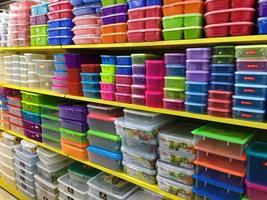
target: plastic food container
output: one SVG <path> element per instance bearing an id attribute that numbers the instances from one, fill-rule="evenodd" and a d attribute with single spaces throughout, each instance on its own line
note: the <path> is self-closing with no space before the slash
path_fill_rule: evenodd
<path id="1" fill-rule="evenodd" d="M 208 82 L 210 79 L 210 75 L 209 71 L 186 71 L 186 77 L 188 81 L 204 82 Z"/>
<path id="2" fill-rule="evenodd" d="M 135 151 L 132 149 L 126 149 L 128 148 L 123 146 L 122 148 L 123 158 L 125 162 L 129 164 L 138 166 L 140 167 L 149 169 L 154 170 L 156 166 L 157 154 L 153 153 L 153 154 L 144 153 L 142 154 L 141 155 L 139 151 Z"/>
<path id="3" fill-rule="evenodd" d="M 60 128 L 61 136 L 61 138 L 63 138 L 69 141 L 75 142 L 76 143 L 80 143 L 78 144 L 77 145 L 81 144 L 88 143 L 86 136 L 87 136 L 86 133 L 83 133 L 70 130 L 62 128 Z"/>
<path id="4" fill-rule="evenodd" d="M 137 95 L 139 95 L 144 96 L 145 94 L 146 86 L 144 85 L 131 85 L 132 94 Z"/>
<path id="5" fill-rule="evenodd" d="M 118 93 L 131 94 L 132 93 L 131 90 L 131 85 L 120 84 L 116 84 L 116 92 Z"/>
<path id="6" fill-rule="evenodd" d="M 161 92 L 153 92 L 147 91 L 145 92 L 146 100 L 146 106 L 160 108 L 164 107 L 163 106 L 163 93 Z"/>
<path id="7" fill-rule="evenodd" d="M 195 113 L 201 114 L 205 114 L 207 109 L 207 105 L 205 104 L 197 103 L 185 102 L 185 111 Z"/>
<path id="8" fill-rule="evenodd" d="M 90 129 L 101 132 L 113 134 L 116 134 L 116 130 L 114 122 L 116 118 L 116 117 L 111 116 L 107 116 L 95 113 L 90 113 L 87 117 L 88 120 L 87 121 L 89 125 Z"/>
<path id="9" fill-rule="evenodd" d="M 64 104 L 59 106 L 60 110 L 60 117 L 66 119 L 77 121 L 77 120 L 82 121 L 86 121 L 86 116 L 88 112 L 87 107 L 82 105 L 76 105 Z"/>
<path id="10" fill-rule="evenodd" d="M 187 92 L 191 92 L 196 93 L 194 92 L 203 93 L 207 93 L 209 88 L 209 83 L 205 82 L 195 82 L 187 81 L 185 82 L 186 86 L 186 90 Z"/>
<path id="11" fill-rule="evenodd" d="M 95 15 L 80 15 L 82 16 L 77 16 L 73 19 L 73 23 L 74 22 L 76 26 L 83 25 L 89 25 L 87 24 L 94 25 L 101 24 L 101 20 L 99 16 Z"/>
<path id="12" fill-rule="evenodd" d="M 167 64 L 166 65 L 166 76 L 185 76 L 186 67 L 183 65 Z"/>
<path id="13" fill-rule="evenodd" d="M 231 73 L 235 72 L 235 65 L 231 64 L 212 64 L 211 67 L 211 72 L 214 73 Z"/>
<path id="14" fill-rule="evenodd" d="M 233 83 L 225 82 L 210 82 L 210 89 L 213 90 L 227 91 L 231 91 L 231 93 L 234 89 L 234 85 Z"/>
<path id="15" fill-rule="evenodd" d="M 184 89 L 163 88 L 164 92 L 164 97 L 168 99 L 177 99 L 181 100 L 185 99 L 185 93 Z"/>
<path id="16" fill-rule="evenodd" d="M 101 99 L 105 100 L 114 101 L 115 101 L 115 93 L 113 92 L 100 90 L 102 91 L 100 91 L 101 95 Z"/>
<path id="17" fill-rule="evenodd" d="M 101 8 L 101 12 L 103 16 L 112 15 L 112 14 L 121 13 L 126 13 L 128 9 L 128 8 L 127 4 L 115 4 L 117 5 L 106 6 Z"/>
<path id="18" fill-rule="evenodd" d="M 48 192 L 53 194 L 57 194 L 58 192 L 58 186 L 57 184 L 53 184 L 44 179 L 40 176 L 37 174 L 34 175 L 35 184 L 39 186 L 38 187 Z"/>
<path id="19" fill-rule="evenodd" d="M 210 69 L 210 60 L 206 59 L 198 60 L 200 59 L 196 59 L 192 58 L 194 59 L 187 59 L 186 62 L 186 69 L 189 71 L 209 71 Z M 196 54 L 195 56 L 199 57 L 198 56 L 198 52 L 192 51 L 192 53 L 188 53 L 190 57 L 190 54 Z M 193 55 L 192 56 L 193 58 Z"/>
<path id="20" fill-rule="evenodd" d="M 104 73 L 100 73 L 101 78 L 101 82 L 108 83 L 114 83 L 115 81 L 115 75 L 113 74 Z"/>
<path id="21" fill-rule="evenodd" d="M 237 59 L 237 70 L 240 71 L 267 71 L 267 60 L 243 60 Z"/>
<path id="22" fill-rule="evenodd" d="M 195 174 L 195 170 L 191 170 L 174 166 L 159 160 L 157 161 L 157 165 L 158 175 L 160 176 L 177 182 L 182 183 L 186 185 L 193 185 L 194 183 L 193 175 Z"/>
<path id="23" fill-rule="evenodd" d="M 121 166 L 122 156 L 120 153 L 115 153 L 102 149 L 93 146 L 89 146 L 87 150 L 88 150 L 89 158 L 90 161 L 105 167 L 116 171 L 121 170 Z"/>
<path id="24" fill-rule="evenodd" d="M 20 147 L 15 148 L 15 152 L 17 157 L 21 160 L 29 165 L 33 165 L 36 164 L 37 160 L 38 162 L 38 157 L 37 155 L 26 151 L 21 148 L 23 147 L 18 146 Z"/>
<path id="25" fill-rule="evenodd" d="M 204 5 L 202 1 L 200 1 L 196 0 L 196 1 L 183 2 L 173 3 L 175 4 L 164 5 L 163 8 L 163 12 L 164 16 L 170 16 L 182 14 L 197 13 L 203 13 Z"/>
<path id="26" fill-rule="evenodd" d="M 164 60 L 166 65 L 185 65 L 186 55 L 183 53 L 165 53 L 164 56 Z"/>
<path id="27" fill-rule="evenodd" d="M 234 95 L 233 98 L 233 106 L 236 107 L 248 109 L 263 110 L 265 109 L 265 102 L 266 102 L 265 98 L 258 98 L 254 97 L 242 96 Z"/>
<path id="28" fill-rule="evenodd" d="M 164 191 L 168 192 L 177 196 L 181 198 L 190 199 L 192 199 L 194 195 L 192 189 L 193 191 L 193 187 L 178 183 L 175 181 L 170 180 L 166 178 L 159 176 L 157 176 L 157 181 L 160 189 Z"/>
<path id="29" fill-rule="evenodd" d="M 88 112 L 91 114 L 100 114 L 108 116 L 119 116 L 123 115 L 121 108 L 111 106 L 107 106 L 98 104 L 89 104 L 87 105 L 88 109 Z"/>
<path id="30" fill-rule="evenodd" d="M 98 73 L 80 73 L 82 81 L 93 82 L 98 82 L 100 81 L 100 77 Z"/>
<path id="31" fill-rule="evenodd" d="M 222 0 L 215 1 L 211 0 L 207 0 L 205 3 L 206 12 L 208 12 L 220 10 L 226 9 L 230 8 L 231 4 L 231 1 L 229 0 L 224 0 L 226 1 Z"/>
<path id="32" fill-rule="evenodd" d="M 155 92 L 161 92 L 163 88 L 164 84 L 164 81 L 163 76 L 146 76 L 146 91 Z"/>
<path id="33" fill-rule="evenodd" d="M 133 184 L 113 176 L 109 174 L 104 173 L 100 173 L 100 174 L 89 180 L 87 183 L 89 185 L 89 189 L 88 193 L 97 197 L 101 194 L 105 196 L 109 199 L 124 200 L 128 199 L 132 194 L 136 192 L 138 188 L 134 185 Z M 111 181 L 106 181 L 106 180 L 110 180 Z M 113 181 L 116 180 L 115 182 Z"/>
<path id="34" fill-rule="evenodd" d="M 234 56 L 230 55 L 231 56 L 227 55 L 213 55 L 212 58 L 212 63 L 215 64 L 233 64 L 235 63 L 235 59 Z"/>
<path id="35" fill-rule="evenodd" d="M 18 117 L 22 117 L 21 108 L 16 107 L 8 105 L 7 105 L 9 113 L 10 114 Z"/>
<path id="36" fill-rule="evenodd" d="M 241 96 L 243 95 L 253 97 L 266 97 L 267 86 L 263 85 L 259 85 L 243 84 L 235 84 L 235 94 L 237 95 L 241 95 Z"/>
<path id="37" fill-rule="evenodd" d="M 103 25 L 101 27 L 102 34 L 120 33 L 124 33 L 127 32 L 128 29 L 127 24 L 128 23 L 117 23 L 113 24 Z"/>
<path id="38" fill-rule="evenodd" d="M 233 118 L 241 119 L 245 120 L 254 121 L 259 121 L 261 122 L 265 120 L 265 110 L 261 110 L 247 109 L 243 108 L 233 107 Z"/>
<path id="39" fill-rule="evenodd" d="M 146 76 L 144 75 L 134 75 L 136 74 L 132 75 L 132 84 L 135 85 L 145 85 L 146 83 Z"/>
<path id="40" fill-rule="evenodd" d="M 163 85 L 167 88 L 185 89 L 185 78 L 183 77 L 173 77 L 165 76 L 164 78 L 165 82 L 165 85 Z"/>
<path id="41" fill-rule="evenodd" d="M 265 85 L 267 84 L 267 80 L 266 77 L 267 73 L 261 72 L 246 72 L 238 71 L 234 73 L 236 74 L 235 75 L 236 83 L 247 84 L 252 84 Z"/>
<path id="42" fill-rule="evenodd" d="M 105 25 L 117 23 L 126 23 L 128 19 L 128 17 L 127 13 L 117 13 L 119 14 L 114 14 L 106 16 L 101 17 L 101 18 L 103 25 Z"/>
<path id="43" fill-rule="evenodd" d="M 14 106 L 21 108 L 21 98 L 22 100 L 21 96 L 7 96 L 7 101 L 9 105 Z"/>
<path id="44" fill-rule="evenodd" d="M 128 138 L 125 136 L 123 136 L 122 139 L 122 145 L 126 148 L 133 151 L 136 151 L 137 148 L 139 150 L 139 154 L 142 154 L 144 152 L 150 154 L 155 154 L 157 150 L 157 144 L 158 144 L 157 140 L 153 140 L 147 141 L 135 139 Z"/>
<path id="45" fill-rule="evenodd" d="M 266 186 L 263 186 L 258 184 L 252 183 L 247 180 L 246 181 L 246 192 L 249 199 L 253 200 L 265 198 L 267 191 L 267 190 Z"/>
<path id="46" fill-rule="evenodd" d="M 100 94 L 99 90 L 87 89 L 83 89 L 83 95 L 86 97 L 91 98 L 100 99 Z"/>

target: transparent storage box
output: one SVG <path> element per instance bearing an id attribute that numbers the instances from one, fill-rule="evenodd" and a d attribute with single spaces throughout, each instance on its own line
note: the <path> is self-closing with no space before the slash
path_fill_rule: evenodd
<path id="1" fill-rule="evenodd" d="M 195 170 L 187 169 L 181 167 L 177 167 L 173 165 L 158 160 L 157 163 L 157 165 L 158 175 L 186 185 L 193 185 L 194 183 L 193 175 L 195 174 Z"/>
<path id="2" fill-rule="evenodd" d="M 29 171 L 24 168 L 20 166 L 15 163 L 15 171 L 16 173 L 20 173 L 21 174 L 29 179 L 33 180 L 34 178 L 34 176 L 35 172 Z"/>
<path id="3" fill-rule="evenodd" d="M 25 189 L 18 184 L 16 183 L 17 188 L 21 191 L 31 200 L 36 200 L 36 193 L 33 194 L 31 193 L 26 189 Z"/>
<path id="4" fill-rule="evenodd" d="M 15 177 L 15 168 L 14 167 L 10 167 L 10 166 L 4 163 L 1 163 L 0 168 L 1 171 L 3 171 L 8 175 L 12 177 Z"/>
<path id="5" fill-rule="evenodd" d="M 15 152 L 17 157 L 19 158 L 23 161 L 31 165 L 37 164 L 36 163 L 38 160 L 39 159 L 37 154 L 33 154 L 28 152 L 24 150 L 23 150 L 21 146 L 17 147 L 19 148 L 15 148 Z"/>
<path id="6" fill-rule="evenodd" d="M 133 164 L 128 163 L 124 161 L 122 162 L 123 166 L 124 172 L 128 175 L 137 179 L 151 184 L 155 184 L 156 183 L 156 179 L 157 171 L 138 166 Z"/>
<path id="7" fill-rule="evenodd" d="M 21 144 L 22 149 L 30 153 L 35 154 L 36 152 L 37 146 L 39 145 L 37 145 L 25 140 L 23 140 L 22 139 Z"/>
<path id="8" fill-rule="evenodd" d="M 157 181 L 160 189 L 164 191 L 172 194 L 183 199 L 189 200 L 193 199 L 194 194 L 193 193 L 193 186 L 188 186 L 171 180 L 160 176 L 157 176 Z"/>
<path id="9" fill-rule="evenodd" d="M 109 200 L 125 200 L 133 194 L 138 188 L 133 184 L 121 179 L 109 174 L 105 173 L 100 173 L 100 174 L 96 176 L 88 181 L 89 188 L 89 192 L 88 193 L 93 195 L 97 197 L 101 197 L 102 196 Z"/>
<path id="10" fill-rule="evenodd" d="M 0 138 L 0 145 L 1 153 L 7 156 L 12 157 L 14 156 L 14 148 L 16 148 L 19 146 L 17 145 L 12 145 L 12 144 L 8 142 L 9 143 L 6 143 L 4 138 Z"/>
<path id="11" fill-rule="evenodd" d="M 239 159 L 243 157 L 246 149 L 253 137 L 253 132 L 243 130 L 239 128 L 235 127 L 219 125 L 206 125 L 192 131 L 194 135 L 196 144 L 195 143 L 195 148 L 208 152 L 214 153 L 220 155 L 226 155 L 229 157 Z"/>
<path id="12" fill-rule="evenodd" d="M 171 150 L 159 147 L 159 156 L 160 160 L 161 160 L 165 162 L 169 163 L 176 166 L 183 167 L 189 169 L 194 169 L 195 165 L 194 167 L 193 161 L 196 159 L 196 155 L 192 155 L 188 154 L 180 153 L 176 151 Z"/>
<path id="13" fill-rule="evenodd" d="M 8 166 L 14 168 L 14 157 L 10 157 L 0 152 L 0 162 L 3 163 Z"/>
<path id="14" fill-rule="evenodd" d="M 33 188 L 35 187 L 34 182 L 35 181 L 26 177 L 22 174 L 18 172 L 16 172 L 16 179 L 19 180 L 27 185 L 28 185 Z"/>
<path id="15" fill-rule="evenodd" d="M 191 131 L 200 126 L 198 124 L 186 123 L 176 123 L 176 124 L 160 131 L 158 135 L 159 145 L 160 147 L 181 152 L 181 153 L 192 154 L 192 155 L 196 153 L 194 146 L 194 138 L 191 133 Z"/>
<path id="16" fill-rule="evenodd" d="M 89 189 L 87 184 L 84 184 L 70 178 L 68 173 L 58 178 L 58 184 L 59 182 L 58 188 L 60 191 L 64 191 L 65 193 L 70 195 L 75 198 L 81 200 L 87 200 L 88 198 L 88 189 Z"/>
<path id="17" fill-rule="evenodd" d="M 152 123 L 157 122 L 163 119 L 164 119 L 165 116 L 161 114 L 157 113 L 142 111 L 133 110 L 129 109 L 123 109 L 124 115 L 126 120 L 129 120 L 139 122 L 145 122 Z"/>
<path id="18" fill-rule="evenodd" d="M 253 59 L 257 60 L 258 59 L 262 59 L 267 58 L 267 45 L 249 45 L 247 46 L 236 46 L 235 49 L 235 57 L 238 59 Z"/>
<path id="19" fill-rule="evenodd" d="M 22 160 L 16 156 L 15 157 L 15 164 L 17 164 L 17 166 L 21 166 L 20 167 L 25 169 L 26 170 L 30 172 L 36 172 L 37 170 L 36 164 L 33 164 L 31 165 Z"/>
<path id="20" fill-rule="evenodd" d="M 95 104 L 89 104 L 87 105 L 88 109 L 89 114 L 90 113 L 94 113 L 101 114 L 109 116 L 119 116 L 123 115 L 122 109 L 118 107 L 106 106 L 107 105 Z"/>
<path id="21" fill-rule="evenodd" d="M 34 175 L 35 184 L 36 184 L 41 188 L 46 191 L 53 194 L 58 194 L 58 184 L 55 184 L 51 183 L 43 178 L 37 174 Z"/>
<path id="22" fill-rule="evenodd" d="M 147 141 L 152 140 L 156 138 L 159 131 L 160 130 L 167 126 L 167 125 L 173 121 L 169 119 L 159 121 L 161 122 L 145 124 L 140 124 L 140 122 L 128 121 L 124 118 L 119 118 L 115 120 L 116 130 L 118 135 L 125 137 L 133 138 L 134 139 Z"/>
<path id="23" fill-rule="evenodd" d="M 44 115 L 43 114 L 41 115 L 42 119 L 42 128 L 43 126 L 43 125 L 49 127 L 47 126 L 52 127 L 55 129 L 59 129 L 61 126 L 60 118 L 56 118 L 52 116 Z"/>
<path id="24" fill-rule="evenodd" d="M 43 165 L 49 168 L 53 168 L 59 166 L 61 164 L 65 164 L 63 163 L 68 162 L 68 157 L 63 156 L 59 154 L 53 152 L 49 150 L 39 147 L 38 146 L 37 152 L 37 156 L 38 154 L 39 158 Z"/>
<path id="25" fill-rule="evenodd" d="M 42 188 L 39 184 L 35 183 L 35 186 L 37 195 L 37 199 L 39 200 L 43 200 L 47 199 L 52 200 L 58 200 L 58 198 L 59 194 L 54 194 L 50 192 L 49 192 Z"/>
<path id="26" fill-rule="evenodd" d="M 146 168 L 154 170 L 156 166 L 156 160 L 157 162 L 158 155 L 155 153 L 150 154 L 145 152 L 135 151 L 135 149 L 128 148 L 123 146 L 121 149 L 121 150 L 123 154 L 123 160 L 128 163 L 131 164 Z"/>
<path id="27" fill-rule="evenodd" d="M 113 134 L 116 134 L 116 128 L 114 122 L 117 119 L 114 117 L 110 117 L 98 114 L 90 113 L 88 116 L 87 120 L 88 126 L 89 124 L 90 129 L 101 132 Z"/>

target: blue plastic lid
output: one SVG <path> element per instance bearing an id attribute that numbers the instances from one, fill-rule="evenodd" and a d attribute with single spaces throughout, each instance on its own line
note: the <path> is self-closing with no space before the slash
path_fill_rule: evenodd
<path id="1" fill-rule="evenodd" d="M 236 65 L 232 64 L 212 64 L 211 67 L 233 67 Z"/>
<path id="2" fill-rule="evenodd" d="M 258 22 L 265 21 L 267 21 L 267 17 L 261 17 L 257 19 Z M 267 1 L 266 0 L 266 2 L 267 2 Z"/>
<path id="3" fill-rule="evenodd" d="M 234 74 L 232 73 L 211 73 L 211 76 L 234 76 Z"/>
<path id="4" fill-rule="evenodd" d="M 7 102 L 7 98 L 5 97 L 0 97 L 0 101 L 2 101 Z"/>
<path id="5" fill-rule="evenodd" d="M 206 107 L 207 105 L 208 104 L 195 103 L 189 102 L 185 102 L 186 105 L 195 106 Z"/>
<path id="6" fill-rule="evenodd" d="M 191 92 L 187 92 L 184 94 L 189 95 L 194 95 L 203 96 L 207 96 L 208 94 L 207 93 L 203 93 Z"/>
<path id="7" fill-rule="evenodd" d="M 235 84 L 231 82 L 211 82 L 210 82 L 212 86 L 212 84 L 215 85 L 223 85 L 232 86 Z"/>
<path id="8" fill-rule="evenodd" d="M 196 82 L 190 81 L 186 81 L 185 84 L 189 84 L 198 85 L 209 85 L 209 83 L 207 82 Z"/>
<path id="9" fill-rule="evenodd" d="M 252 156 L 260 158 L 267 159 L 267 143 L 261 142 L 255 142 L 249 146 L 246 152 L 249 156 Z"/>
<path id="10" fill-rule="evenodd" d="M 128 68 L 132 68 L 132 66 L 130 65 L 116 65 L 116 67 Z"/>
<path id="11" fill-rule="evenodd" d="M 53 64 L 58 65 L 66 65 L 66 63 L 64 62 L 56 62 Z M 63 55 L 63 57 L 64 57 L 64 56 Z"/>
<path id="12" fill-rule="evenodd" d="M 71 28 L 69 27 L 59 27 L 55 28 L 49 28 L 47 29 L 49 33 L 51 31 L 62 30 L 71 30 Z"/>
<path id="13" fill-rule="evenodd" d="M 97 3 L 92 3 L 84 4 L 77 6 L 76 5 L 73 9 L 74 12 L 76 10 L 89 8 L 102 7 L 102 6 L 101 2 L 95 2 Z"/>
<path id="14" fill-rule="evenodd" d="M 93 82 L 85 81 L 81 81 L 81 83 L 88 84 L 93 84 L 91 85 L 95 84 L 99 84 L 99 82 Z"/>
<path id="15" fill-rule="evenodd" d="M 267 87 L 267 85 L 258 85 L 244 84 L 235 84 L 235 87 L 246 87 L 255 88 L 259 88 L 266 89 Z"/>
<path id="16" fill-rule="evenodd" d="M 197 174 L 193 175 L 193 178 L 200 181 L 216 186 L 227 190 L 230 190 L 237 193 L 241 193 L 241 194 L 245 192 L 245 190 L 242 186 L 241 188 L 231 186 L 227 184 L 222 183 L 224 182 L 219 182 L 212 179 L 210 179 L 202 175 L 195 175 Z"/>
<path id="17" fill-rule="evenodd" d="M 166 64 L 166 68 L 186 68 L 186 66 L 185 65 L 173 64 Z"/>
<path id="18" fill-rule="evenodd" d="M 250 109 L 248 109 L 237 107 L 235 107 L 231 108 L 235 111 L 250 112 L 251 113 L 264 114 L 265 112 L 265 110 Z"/>
<path id="19" fill-rule="evenodd" d="M 100 55 L 101 58 L 110 58 L 115 59 L 117 57 L 113 55 Z"/>
<path id="20" fill-rule="evenodd" d="M 108 157 L 114 160 L 118 160 L 120 161 L 122 160 L 122 156 L 121 153 L 116 153 L 112 152 L 99 148 L 92 146 L 90 146 L 86 149 L 89 151 L 95 153 L 102 155 L 100 156 Z"/>
<path id="21" fill-rule="evenodd" d="M 64 21 L 68 21 L 72 22 L 72 19 L 66 18 L 62 18 L 60 19 L 50 20 L 46 23 L 59 22 Z"/>
<path id="22" fill-rule="evenodd" d="M 100 93 L 100 90 L 95 90 L 83 89 L 82 91 L 86 92 L 95 93 Z"/>
<path id="23" fill-rule="evenodd" d="M 216 196 L 209 193 L 204 190 L 202 190 L 198 188 L 194 187 L 192 191 L 196 194 L 200 196 L 205 197 L 209 199 L 216 200 L 225 200 L 224 198 L 220 198 L 220 196 Z"/>
<path id="24" fill-rule="evenodd" d="M 0 105 L 0 109 L 8 110 L 8 109 L 7 105 Z"/>
<path id="25" fill-rule="evenodd" d="M 74 37 L 70 36 L 55 36 L 51 37 L 48 37 L 48 39 L 63 39 L 68 38 L 72 39 Z"/>
<path id="26" fill-rule="evenodd" d="M 80 73 L 81 76 L 99 76 L 99 73 Z"/>
<path id="27" fill-rule="evenodd" d="M 30 112 L 28 111 L 22 110 L 22 113 L 24 113 L 28 115 L 33 115 L 39 117 L 41 117 L 39 114 Z"/>
<path id="28" fill-rule="evenodd" d="M 236 71 L 235 74 L 248 75 L 248 76 L 251 75 L 259 75 L 266 76 L 267 74 L 267 72 L 254 72 L 240 71 Z"/>
<path id="29" fill-rule="evenodd" d="M 233 99 L 237 99 L 250 100 L 262 101 L 266 101 L 266 98 L 256 97 L 245 96 L 233 95 Z"/>

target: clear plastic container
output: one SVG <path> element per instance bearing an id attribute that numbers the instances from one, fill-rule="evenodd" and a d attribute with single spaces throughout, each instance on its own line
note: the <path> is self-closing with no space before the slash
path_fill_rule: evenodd
<path id="1" fill-rule="evenodd" d="M 195 174 L 195 170 L 191 170 L 180 167 L 177 167 L 159 160 L 158 159 L 157 164 L 158 175 L 180 183 L 182 183 L 186 185 L 193 185 L 194 183 L 193 175 Z"/>
<path id="2" fill-rule="evenodd" d="M 196 156 L 197 155 L 193 155 L 180 153 L 176 151 L 171 150 L 159 147 L 159 156 L 160 160 L 161 160 L 165 162 L 170 163 L 176 166 L 183 167 L 189 169 L 194 169 L 195 165 L 194 167 L 193 161 L 195 160 Z"/>
<path id="3" fill-rule="evenodd" d="M 37 199 L 45 199 L 54 200 L 58 200 L 58 194 L 54 194 L 47 191 L 42 188 L 42 187 L 35 183 L 35 187 L 37 196 Z"/>
<path id="4" fill-rule="evenodd" d="M 22 118 L 17 117 L 10 115 L 9 114 L 9 119 L 10 123 L 15 124 L 13 125 L 23 126 L 23 122 Z M 6 121 L 5 119 L 4 121 Z"/>
<path id="5" fill-rule="evenodd" d="M 121 108 L 110 106 L 103 105 L 99 104 L 89 104 L 87 105 L 88 109 L 89 114 L 90 113 L 94 113 L 101 114 L 109 116 L 119 116 L 123 115 Z"/>
<path id="6" fill-rule="evenodd" d="M 148 112 L 144 111 L 140 111 L 128 109 L 123 109 L 125 120 L 129 121 L 140 122 L 151 123 L 155 123 L 167 118 L 164 118 L 167 116 L 157 113 Z"/>
<path id="7" fill-rule="evenodd" d="M 116 134 L 116 128 L 114 122 L 116 119 L 116 117 L 108 117 L 104 115 L 91 113 L 88 115 L 88 119 L 87 121 L 90 128 L 91 129 L 97 131 L 103 132 L 105 133 Z"/>
<path id="8" fill-rule="evenodd" d="M 152 140 L 156 138 L 158 131 L 168 125 L 168 123 L 170 123 L 172 122 L 172 118 L 167 118 L 163 120 L 159 121 L 161 122 L 149 123 L 143 124 L 143 126 L 140 126 L 140 122 L 128 121 L 124 118 L 119 118 L 115 120 L 116 130 L 118 135 L 126 137 L 133 139 L 139 140 L 146 141 Z"/>
<path id="9" fill-rule="evenodd" d="M 21 142 L 21 146 L 23 150 L 27 151 L 27 152 L 35 154 L 37 149 L 37 146 L 39 146 L 35 144 L 25 140 L 22 140 Z"/>
<path id="10" fill-rule="evenodd" d="M 60 191 L 64 191 L 66 194 L 70 194 L 73 197 L 80 200 L 87 200 L 88 198 L 88 189 L 89 189 L 87 184 L 84 184 L 70 178 L 68 173 L 63 176 L 61 176 L 58 180 L 59 183 L 58 188 Z"/>
<path id="11" fill-rule="evenodd" d="M 21 108 L 16 107 L 8 105 L 8 108 L 9 114 L 19 117 L 22 117 Z"/>
<path id="12" fill-rule="evenodd" d="M 18 180 L 33 188 L 35 187 L 34 182 L 34 180 L 32 180 L 24 176 L 20 173 L 16 172 L 16 180 Z"/>
<path id="13" fill-rule="evenodd" d="M 87 150 L 88 150 L 88 155 L 91 162 L 95 163 L 110 169 L 118 171 L 121 170 L 121 166 L 122 156 L 120 153 L 114 153 L 103 149 L 97 148 L 93 146 L 89 146 Z"/>
<path id="14" fill-rule="evenodd" d="M 18 139 L 14 138 L 15 140 L 11 141 L 6 141 L 8 140 L 4 138 L 0 138 L 0 143 L 1 153 L 2 153 L 7 156 L 12 157 L 14 156 L 14 148 L 18 147 L 18 144 L 17 146 L 16 141 L 14 141 Z"/>
<path id="15" fill-rule="evenodd" d="M 38 156 L 36 154 L 30 153 L 22 149 L 21 145 L 20 147 L 16 148 L 15 149 L 16 156 L 19 158 L 23 161 L 31 165 L 36 164 L 36 163 L 38 160 Z"/>
<path id="16" fill-rule="evenodd" d="M 39 147 L 38 147 L 37 151 L 37 155 L 38 155 L 40 160 L 45 166 L 49 168 L 53 168 L 56 165 L 60 163 L 68 162 L 68 158 L 59 154 L 53 152 L 49 150 Z"/>
<path id="17" fill-rule="evenodd" d="M 123 160 L 126 162 L 130 164 L 135 165 L 149 169 L 150 169 L 154 170 L 156 166 L 156 162 L 158 155 L 155 153 L 150 153 L 150 154 L 145 152 L 141 153 L 140 152 L 139 150 L 135 151 L 134 149 L 128 148 L 124 146 L 123 145 L 121 150 L 123 154 Z"/>
<path id="18" fill-rule="evenodd" d="M 15 157 L 15 162 L 14 162 L 17 166 L 21 166 L 20 167 L 25 169 L 26 170 L 30 172 L 36 172 L 37 170 L 37 168 L 35 164 L 33 164 L 31 165 L 22 160 L 16 156 Z"/>
<path id="19" fill-rule="evenodd" d="M 251 59 L 251 58 L 256 60 L 260 58 L 264 58 L 263 59 L 267 57 L 267 45 L 249 45 L 247 46 L 236 46 L 235 51 L 236 49 L 235 56 L 236 58 L 241 59 Z"/>
<path id="20" fill-rule="evenodd" d="M 89 189 L 88 193 L 97 197 L 102 196 L 103 196 L 107 199 L 112 200 L 127 200 L 133 193 L 137 191 L 138 188 L 133 184 L 126 181 L 118 178 L 109 174 L 104 173 L 100 173 L 100 174 L 89 180 L 87 183 L 89 185 Z"/>
<path id="21" fill-rule="evenodd" d="M 14 158 L 6 155 L 2 153 L 0 153 L 0 159 L 1 163 L 3 163 L 12 168 L 14 168 Z"/>
<path id="22" fill-rule="evenodd" d="M 54 194 L 58 194 L 58 184 L 53 184 L 43 178 L 37 174 L 34 175 L 35 184 L 36 184 L 41 188 L 50 193 Z"/>
<path id="23" fill-rule="evenodd" d="M 191 131 L 192 131 L 200 126 L 198 124 L 186 123 L 176 123 L 176 124 L 169 127 L 160 131 L 158 135 L 159 145 L 160 147 L 188 154 L 195 154 L 196 152 L 194 145 L 195 144 L 193 136 L 191 135 Z"/>
<path id="24" fill-rule="evenodd" d="M 29 171 L 25 169 L 26 168 L 20 166 L 16 163 L 14 164 L 15 166 L 15 171 L 16 173 L 20 173 L 24 176 L 32 180 L 34 179 L 34 175 L 36 171 Z"/>
<path id="25" fill-rule="evenodd" d="M 139 151 L 139 155 L 140 154 L 144 153 L 153 154 L 157 152 L 158 141 L 156 139 L 147 141 L 131 138 L 124 136 L 122 138 L 122 146 L 133 151 Z"/>
<path id="26" fill-rule="evenodd" d="M 183 199 L 193 199 L 194 194 L 193 193 L 193 188 L 192 186 L 188 186 L 171 180 L 160 176 L 157 176 L 157 181 L 160 189 L 166 192 L 168 192 L 179 197 Z"/>

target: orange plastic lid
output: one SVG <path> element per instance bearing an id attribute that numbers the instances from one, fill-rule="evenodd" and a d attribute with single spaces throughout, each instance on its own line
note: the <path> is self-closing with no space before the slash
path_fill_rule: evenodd
<path id="1" fill-rule="evenodd" d="M 100 114 L 96 113 L 89 113 L 87 117 L 88 118 L 101 120 L 109 122 L 114 122 L 117 118 L 118 117 L 113 117 Z"/>
<path id="2" fill-rule="evenodd" d="M 78 143 L 62 138 L 61 137 L 61 142 L 66 144 L 69 145 L 80 148 L 87 148 L 89 144 L 88 142 L 84 143 Z"/>
<path id="3" fill-rule="evenodd" d="M 216 112 L 217 111 L 218 112 L 231 113 L 231 109 L 225 109 L 210 107 L 208 107 L 208 111 L 212 111 Z"/>

